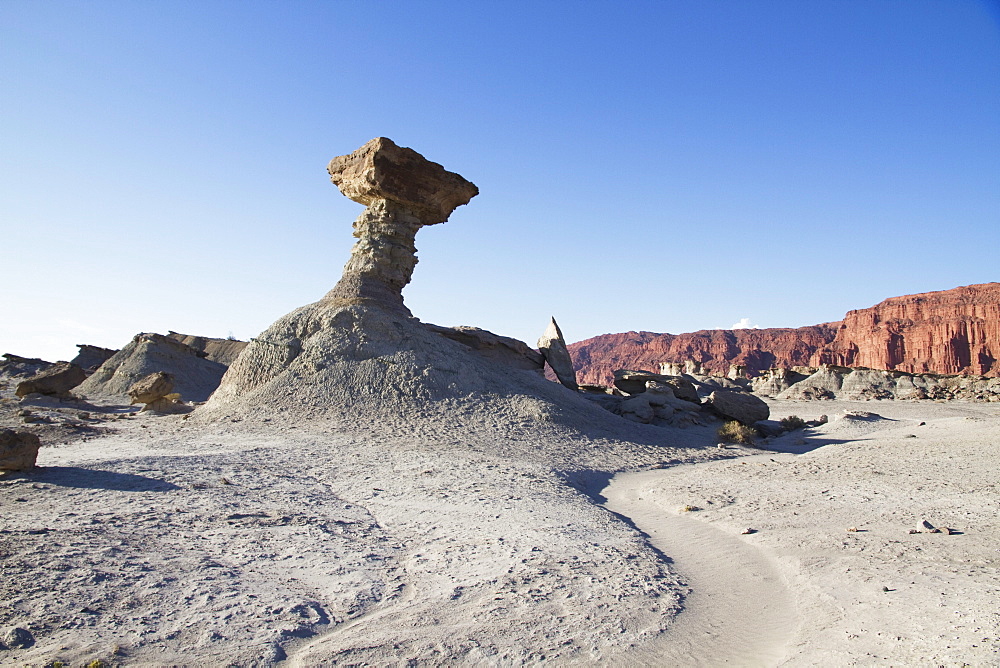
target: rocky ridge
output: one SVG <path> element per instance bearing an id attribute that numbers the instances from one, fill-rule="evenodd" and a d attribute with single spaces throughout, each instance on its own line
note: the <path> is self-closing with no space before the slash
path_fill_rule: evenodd
<path id="1" fill-rule="evenodd" d="M 630 332 L 602 335 L 568 345 L 581 384 L 611 385 L 615 369 L 660 369 L 662 364 L 693 361 L 712 375 L 724 376 L 731 365 L 743 366 L 750 375 L 759 375 L 773 368 L 816 367 L 826 364 L 898 371 L 913 374 L 939 374 L 1000 376 L 1000 283 L 989 283 L 888 299 L 870 308 L 850 311 L 842 321 L 797 328 L 706 330 L 678 335 L 647 332 Z"/>

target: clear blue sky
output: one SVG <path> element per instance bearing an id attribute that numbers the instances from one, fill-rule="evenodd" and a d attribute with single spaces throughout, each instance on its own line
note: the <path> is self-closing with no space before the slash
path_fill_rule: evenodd
<path id="1" fill-rule="evenodd" d="M 414 314 L 429 323 L 479 326 L 533 343 L 554 314 L 570 341 L 626 330 L 677 332 L 730 326 L 745 317 L 758 326 L 798 326 L 833 320 L 890 296 L 1000 280 L 1000 6 L 984 0 L 643 2 L 432 2 L 133 2 L 7 0 L 0 4 L 0 256 L 0 351 L 50 359 L 71 358 L 78 342 L 119 348 L 140 330 L 253 337 L 283 314 L 320 297 L 335 284 L 352 246 L 351 223 L 363 208 L 341 196 L 325 175 L 326 162 L 381 134 L 476 182 L 482 195 L 417 237 L 420 262 L 404 297 Z"/>

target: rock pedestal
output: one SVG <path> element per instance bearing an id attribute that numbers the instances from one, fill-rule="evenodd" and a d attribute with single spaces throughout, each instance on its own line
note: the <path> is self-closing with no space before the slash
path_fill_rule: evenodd
<path id="1" fill-rule="evenodd" d="M 410 281 L 417 260 L 414 242 L 416 233 L 422 226 L 445 222 L 456 207 L 467 203 L 479 192 L 476 186 L 459 175 L 445 170 L 441 165 L 427 160 L 411 149 L 400 147 L 387 138 L 381 137 L 372 140 L 351 154 L 334 158 L 328 168 L 331 179 L 344 195 L 368 207 L 354 223 L 354 236 L 358 238 L 340 281 L 324 298 L 338 306 L 371 305 L 410 314 L 403 302 L 401 291 Z"/>

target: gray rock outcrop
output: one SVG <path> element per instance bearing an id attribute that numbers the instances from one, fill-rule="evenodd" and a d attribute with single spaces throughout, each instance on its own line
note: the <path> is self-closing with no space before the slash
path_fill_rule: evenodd
<path id="1" fill-rule="evenodd" d="M 537 347 L 562 385 L 574 391 L 578 389 L 574 367 L 563 335 L 553 316 L 545 331 L 537 342 Z"/>
<path id="2" fill-rule="evenodd" d="M 862 400 L 918 400 L 923 399 L 950 400 L 954 399 L 983 402 L 1000 402 L 1000 379 L 977 376 L 953 376 L 934 374 L 913 374 L 897 371 L 854 368 L 831 365 L 823 365 L 808 376 L 802 377 L 773 395 L 780 399 L 806 400 L 829 399 Z M 755 383 L 755 391 L 760 394 L 773 391 L 777 387 L 768 380 Z"/>
<path id="3" fill-rule="evenodd" d="M 204 353 L 166 336 L 153 333 L 140 333 L 76 388 L 76 393 L 91 397 L 100 397 L 117 400 L 131 399 L 128 393 L 133 384 L 150 374 L 162 371 L 171 374 L 174 380 L 174 389 L 188 401 L 205 401 L 218 386 L 226 370 L 225 366 L 207 359 Z"/>
<path id="4" fill-rule="evenodd" d="M 689 379 L 683 376 L 672 376 L 643 371 L 623 370 L 614 371 L 614 386 L 624 393 L 631 395 L 641 394 L 647 391 L 650 382 L 654 382 L 669 386 L 674 395 L 678 399 L 697 404 L 701 403 L 696 387 Z"/>
<path id="5" fill-rule="evenodd" d="M 203 353 L 208 360 L 222 364 L 229 367 L 247 345 L 247 342 L 234 339 L 224 339 L 181 334 L 170 330 L 166 336 Z"/>
<path id="6" fill-rule="evenodd" d="M 87 378 L 86 374 L 82 368 L 70 362 L 59 362 L 18 384 L 15 390 L 15 396 L 22 397 L 34 393 L 59 397 L 70 397 L 70 390 L 81 384 Z"/>
<path id="7" fill-rule="evenodd" d="M 88 374 L 93 372 L 118 351 L 86 344 L 76 344 L 79 350 L 77 355 L 71 362 L 81 367 Z"/>
<path id="8" fill-rule="evenodd" d="M 12 379 L 17 378 L 28 378 L 37 374 L 53 365 L 53 363 L 37 358 L 27 358 L 9 353 L 5 353 L 0 361 L 0 377 Z"/>
<path id="9" fill-rule="evenodd" d="M 38 436 L 29 432 L 20 432 L 3 428 L 0 432 L 0 470 L 7 471 L 16 471 L 29 470 L 35 467 L 40 444 Z"/>
<path id="10" fill-rule="evenodd" d="M 545 361 L 543 355 L 520 340 L 495 334 L 483 329 L 469 326 L 445 327 L 424 323 L 427 329 L 466 346 L 476 351 L 485 358 L 519 369 L 543 370 Z"/>

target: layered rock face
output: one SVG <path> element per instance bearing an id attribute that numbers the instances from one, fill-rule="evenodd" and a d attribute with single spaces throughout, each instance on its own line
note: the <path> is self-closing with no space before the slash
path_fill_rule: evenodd
<path id="1" fill-rule="evenodd" d="M 873 307 L 848 312 L 833 341 L 813 355 L 811 365 L 827 364 L 902 371 L 909 373 L 931 373 L 1000 376 L 1000 282 L 961 287 L 950 290 L 890 298 Z"/>
<path id="2" fill-rule="evenodd" d="M 247 342 L 233 339 L 224 339 L 181 334 L 170 330 L 166 337 L 180 342 L 203 353 L 208 360 L 222 364 L 229 367 L 247 345 Z"/>
<path id="3" fill-rule="evenodd" d="M 706 330 L 680 335 L 637 332 L 603 335 L 568 345 L 574 360 L 579 381 L 584 384 L 612 385 L 615 370 L 622 369 L 658 370 L 663 363 L 681 363 L 690 360 L 698 363 L 704 371 L 724 377 L 733 364 L 744 367 L 747 372 L 759 373 L 773 367 L 788 367 L 808 364 L 816 351 L 834 340 L 839 322 L 794 329 L 788 328 L 726 330 Z"/>

